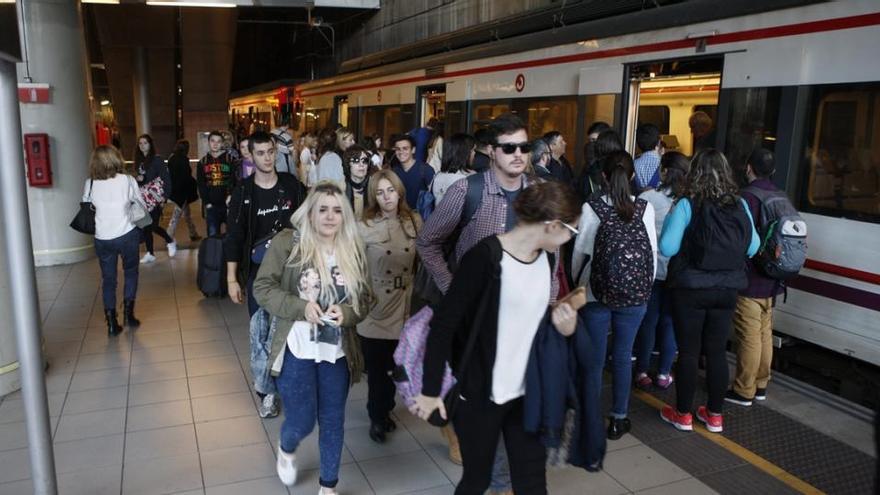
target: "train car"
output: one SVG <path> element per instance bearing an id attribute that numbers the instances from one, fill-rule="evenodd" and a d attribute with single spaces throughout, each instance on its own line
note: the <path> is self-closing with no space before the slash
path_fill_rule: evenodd
<path id="1" fill-rule="evenodd" d="M 505 111 L 516 112 L 526 121 L 532 138 L 556 129 L 574 146 L 566 154 L 580 164 L 586 126 L 604 120 L 619 129 L 633 152 L 635 129 L 640 122 L 654 122 L 661 128 L 667 147 L 691 154 L 698 141 L 724 150 L 735 167 L 743 167 L 746 155 L 758 144 L 776 152 L 778 164 L 775 182 L 786 190 L 809 224 L 809 262 L 800 276 L 789 284 L 787 298 L 778 298 L 774 326 L 779 335 L 796 338 L 880 366 L 880 161 L 880 66 L 874 62 L 880 34 L 880 4 L 870 0 L 849 0 L 793 7 L 690 24 L 592 39 L 586 29 L 579 41 L 483 57 L 475 55 L 440 65 L 416 60 L 297 85 L 295 97 L 316 118 L 301 121 L 299 130 L 311 130 L 331 122 L 349 126 L 360 136 L 377 133 L 387 141 L 390 136 L 422 125 L 432 116 L 444 121 L 446 133 L 472 130 Z M 713 125 L 708 134 L 694 137 L 687 122 L 696 111 L 706 113 Z"/>

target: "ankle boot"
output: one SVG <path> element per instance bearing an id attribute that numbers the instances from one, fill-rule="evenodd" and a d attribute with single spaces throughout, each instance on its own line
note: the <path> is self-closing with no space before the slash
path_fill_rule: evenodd
<path id="1" fill-rule="evenodd" d="M 140 321 L 135 317 L 134 312 L 135 300 L 125 300 L 124 303 L 124 325 L 131 327 L 136 327 L 140 325 Z"/>
<path id="2" fill-rule="evenodd" d="M 105 317 L 107 325 L 108 335 L 111 336 L 115 336 L 122 332 L 122 328 L 119 324 L 117 320 L 117 313 L 115 309 L 111 309 L 109 310 L 105 310 Z"/>
<path id="3" fill-rule="evenodd" d="M 462 461 L 459 443 L 457 436 L 451 424 L 449 424 L 440 429 L 448 444 L 450 461 L 457 465 L 462 465 Z"/>

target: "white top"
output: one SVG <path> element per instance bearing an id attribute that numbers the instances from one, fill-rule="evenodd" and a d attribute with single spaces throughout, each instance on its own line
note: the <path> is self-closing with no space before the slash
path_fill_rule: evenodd
<path id="1" fill-rule="evenodd" d="M 95 238 L 101 240 L 110 240 L 118 238 L 130 232 L 135 226 L 129 218 L 129 206 L 133 197 L 140 194 L 133 178 L 126 174 L 118 173 L 112 178 L 103 180 L 96 180 L 86 179 L 84 185 L 83 202 L 91 201 L 95 209 L 95 223 L 96 231 Z M 90 183 L 92 183 L 91 200 L 89 197 Z"/>
<path id="2" fill-rule="evenodd" d="M 651 188 L 641 193 L 639 197 L 649 202 L 654 209 L 655 219 L 655 231 L 658 233 L 662 232 L 662 227 L 666 217 L 670 211 L 674 202 L 668 189 L 663 189 L 659 190 Z M 662 255 L 658 250 L 657 255 L 657 267 L 655 277 L 656 280 L 665 280 L 667 275 L 667 269 L 670 258 Z"/>
<path id="3" fill-rule="evenodd" d="M 300 154 L 299 168 L 300 172 L 300 180 L 307 186 L 312 186 L 311 180 L 314 168 L 312 153 L 309 147 L 304 147 Z"/>
<path id="4" fill-rule="evenodd" d="M 313 324 L 306 321 L 295 321 L 292 326 L 287 339 L 288 348 L 293 356 L 299 359 L 334 363 L 345 355 L 342 345 L 342 334 L 344 330 L 340 328 Z M 298 284 L 299 290 L 299 297 L 308 301 L 317 301 L 320 293 L 321 283 L 319 272 L 313 268 L 307 268 L 302 271 Z M 328 272 L 332 274 L 338 272 L 335 257 L 329 256 L 325 258 Z M 337 293 L 345 293 L 345 286 L 335 284 L 337 289 Z M 280 363 L 276 363 L 280 370 Z"/>
<path id="5" fill-rule="evenodd" d="M 579 234 L 576 238 L 572 260 L 572 277 L 576 279 L 588 255 L 592 260 L 595 239 L 600 223 L 600 219 L 587 201 L 582 208 L 582 215 L 578 226 Z M 655 213 L 652 205 L 648 203 L 642 218 L 647 232 L 653 253 L 654 275 L 657 270 L 657 236 L 655 224 Z M 579 285 L 588 288 L 588 301 L 596 301 L 593 291 L 589 289 L 589 285 L 591 269 L 591 263 L 588 262 L 581 275 L 576 281 Z M 600 198 L 608 204 L 612 205 L 609 197 L 605 195 Z M 636 198 L 631 195 L 632 200 Z"/>
<path id="6" fill-rule="evenodd" d="M 382 166 L 382 156 L 377 152 L 373 153 L 371 153 L 371 161 L 373 165 L 377 168 L 381 168 Z"/>
<path id="7" fill-rule="evenodd" d="M 427 157 L 427 162 L 435 171 L 435 173 L 439 173 L 441 169 L 442 159 L 443 141 L 442 137 L 438 136 L 435 140 L 433 146 L 428 150 Z"/>
<path id="8" fill-rule="evenodd" d="M 455 173 L 441 172 L 435 175 L 433 181 L 432 192 L 435 197 L 435 205 L 439 205 L 442 199 L 445 195 L 449 187 L 454 183 L 465 178 L 471 174 L 460 171 Z"/>
<path id="9" fill-rule="evenodd" d="M 546 252 L 542 251 L 536 259 L 529 263 L 518 260 L 504 251 L 501 262 L 501 283 L 498 314 L 498 328 L 495 360 L 493 368 L 491 401 L 500 405 L 525 395 L 525 379 L 526 369 L 534 338 L 550 301 L 551 275 Z"/>
<path id="10" fill-rule="evenodd" d="M 325 180 L 330 180 L 335 182 L 345 191 L 345 178 L 341 158 L 336 152 L 326 152 L 320 159 L 316 167 L 317 170 L 315 174 L 316 183 Z"/>

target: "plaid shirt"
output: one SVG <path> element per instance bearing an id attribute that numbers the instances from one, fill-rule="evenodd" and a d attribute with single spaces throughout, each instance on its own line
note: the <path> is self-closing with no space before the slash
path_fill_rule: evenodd
<path id="1" fill-rule="evenodd" d="M 464 179 L 452 184 L 435 210 L 427 220 L 416 241 L 417 249 L 423 264 L 433 278 L 439 289 L 445 294 L 449 287 L 452 279 L 452 274 L 444 257 L 443 246 L 446 240 L 453 234 L 460 223 L 467 193 L 468 180 Z M 485 178 L 481 202 L 474 215 L 461 232 L 454 253 L 456 264 L 467 251 L 486 237 L 505 233 L 507 212 L 510 207 L 493 171 L 490 169 L 484 173 Z M 559 288 L 558 279 L 554 275 L 551 286 L 551 301 L 555 301 Z M 523 174 L 522 179 L 524 189 L 536 181 Z M 560 262 L 558 249 L 556 253 L 556 263 Z"/>
<path id="2" fill-rule="evenodd" d="M 660 165 L 661 158 L 658 152 L 653 149 L 644 153 L 634 160 L 635 176 L 635 181 L 636 185 L 640 191 L 649 188 L 657 188 L 658 184 L 652 181 Z"/>

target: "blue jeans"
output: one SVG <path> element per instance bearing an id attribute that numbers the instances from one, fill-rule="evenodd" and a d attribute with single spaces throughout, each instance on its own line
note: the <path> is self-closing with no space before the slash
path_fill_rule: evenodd
<path id="1" fill-rule="evenodd" d="M 294 453 L 301 442 L 312 432 L 317 421 L 319 427 L 320 485 L 331 488 L 337 485 L 343 445 L 345 408 L 349 386 L 350 377 L 346 358 L 342 358 L 333 363 L 323 362 L 317 363 L 312 360 L 302 360 L 294 357 L 286 347 L 282 370 L 276 380 L 276 384 L 283 403 L 285 418 L 281 428 L 280 448 L 287 453 Z"/>
<path id="2" fill-rule="evenodd" d="M 206 208 L 206 214 L 207 234 L 209 237 L 219 235 L 221 228 L 221 224 L 226 223 L 227 215 L 227 207 L 225 203 L 220 203 L 216 204 L 211 204 L 211 208 Z"/>
<path id="3" fill-rule="evenodd" d="M 632 377 L 632 364 L 631 360 L 633 344 L 646 309 L 646 305 L 618 308 L 611 308 L 599 302 L 591 302 L 586 305 L 583 315 L 585 323 L 588 329 L 605 332 L 612 327 L 612 381 L 613 403 L 610 414 L 614 418 L 627 418 L 628 406 Z"/>
<path id="4" fill-rule="evenodd" d="M 260 307 L 253 295 L 253 285 L 260 265 L 255 264 L 251 264 L 246 287 L 246 293 L 249 315 L 252 317 Z"/>
<path id="5" fill-rule="evenodd" d="M 665 281 L 655 280 L 651 297 L 648 303 L 644 318 L 639 329 L 636 346 L 637 364 L 637 373 L 647 373 L 650 367 L 651 354 L 654 348 L 656 339 L 659 339 L 659 355 L 658 374 L 669 375 L 677 349 L 672 318 L 670 298 L 666 292 Z"/>
<path id="6" fill-rule="evenodd" d="M 94 245 L 102 276 L 102 297 L 105 310 L 116 309 L 117 267 L 117 260 L 121 255 L 124 274 L 124 301 L 133 301 L 136 296 L 138 283 L 139 253 L 139 246 L 141 238 L 141 230 L 134 227 L 131 231 L 115 239 L 106 240 L 94 239 Z"/>

